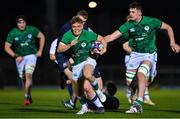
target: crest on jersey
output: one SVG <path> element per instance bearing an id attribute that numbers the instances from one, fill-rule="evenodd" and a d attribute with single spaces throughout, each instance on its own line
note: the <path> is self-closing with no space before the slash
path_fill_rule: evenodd
<path id="1" fill-rule="evenodd" d="M 82 44 L 81 42 L 81 47 L 83 47 L 83 49 L 86 45 L 86 43 L 84 41 Z"/>
<path id="2" fill-rule="evenodd" d="M 15 37 L 15 41 L 18 41 L 20 39 L 17 37 Z"/>
<path id="3" fill-rule="evenodd" d="M 30 40 L 32 38 L 32 34 L 28 34 L 28 36 L 27 36 Z"/>
<path id="4" fill-rule="evenodd" d="M 145 26 L 144 29 L 147 31 L 150 29 L 149 26 Z"/>

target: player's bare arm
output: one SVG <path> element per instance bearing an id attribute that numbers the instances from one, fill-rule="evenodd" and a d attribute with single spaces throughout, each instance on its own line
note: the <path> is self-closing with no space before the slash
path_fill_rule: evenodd
<path id="1" fill-rule="evenodd" d="M 71 48 L 72 46 L 76 45 L 78 41 L 77 40 L 76 38 L 75 40 L 74 40 L 69 44 L 65 44 L 62 42 L 60 42 L 57 50 L 59 52 L 64 52 Z"/>
<path id="2" fill-rule="evenodd" d="M 109 35 L 105 36 L 105 41 L 108 42 L 106 43 L 111 42 L 115 40 L 121 36 L 123 34 L 118 30 L 116 30 L 116 31 Z"/>
<path id="3" fill-rule="evenodd" d="M 133 51 L 132 50 L 129 46 L 129 42 L 128 41 L 124 43 L 123 42 L 122 48 L 123 46 L 124 51 L 129 54 Z"/>
<path id="4" fill-rule="evenodd" d="M 162 22 L 162 24 L 161 29 L 165 29 L 167 32 L 169 37 L 171 49 L 174 51 L 172 52 L 178 53 L 180 49 L 179 47 L 180 47 L 178 44 L 176 44 L 174 37 L 174 33 L 172 27 L 164 22 Z"/>
<path id="5" fill-rule="evenodd" d="M 12 44 L 11 44 L 7 42 L 5 42 L 4 51 L 5 49 L 6 53 L 8 53 L 10 56 L 15 57 L 16 57 L 16 56 L 15 52 L 11 49 Z"/>
<path id="6" fill-rule="evenodd" d="M 17 60 L 15 61 L 21 62 L 23 59 L 23 57 L 16 54 L 11 48 L 12 44 L 11 44 L 7 42 L 5 42 L 4 50 L 11 56 Z"/>
<path id="7" fill-rule="evenodd" d="M 45 37 L 43 33 L 41 32 L 40 31 L 37 37 L 39 38 L 39 49 L 36 55 L 39 57 L 43 56 L 42 55 L 42 52 L 44 47 L 45 41 Z"/>

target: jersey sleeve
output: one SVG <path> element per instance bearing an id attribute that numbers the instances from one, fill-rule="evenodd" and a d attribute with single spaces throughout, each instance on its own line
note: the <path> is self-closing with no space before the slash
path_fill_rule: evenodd
<path id="1" fill-rule="evenodd" d="M 122 37 L 123 36 L 126 38 L 128 35 L 128 31 L 130 27 L 130 26 L 129 22 L 125 22 L 124 24 L 120 26 L 118 30 L 122 33 Z"/>
<path id="2" fill-rule="evenodd" d="M 39 29 L 33 26 L 29 26 L 31 27 L 31 31 L 34 36 L 37 37 L 40 31 Z"/>
<path id="3" fill-rule="evenodd" d="M 60 42 L 66 44 L 66 45 L 70 44 L 72 40 L 70 39 L 72 39 L 70 33 L 68 32 L 66 32 L 63 36 Z"/>
<path id="4" fill-rule="evenodd" d="M 160 20 L 156 18 L 152 18 L 152 23 L 154 28 L 161 28 L 162 24 L 162 20 L 161 22 Z"/>
<path id="5" fill-rule="evenodd" d="M 9 44 L 13 44 L 14 38 L 13 37 L 13 33 L 11 32 L 9 32 L 8 36 L 7 34 L 6 42 L 11 43 Z"/>
<path id="6" fill-rule="evenodd" d="M 88 34 L 88 38 L 90 38 L 91 42 L 96 41 L 98 37 L 98 34 L 97 34 L 93 32 L 90 32 L 89 30 Z"/>
<path id="7" fill-rule="evenodd" d="M 57 39 L 55 39 L 51 44 L 50 50 L 49 53 L 51 54 L 55 54 L 57 43 Z"/>

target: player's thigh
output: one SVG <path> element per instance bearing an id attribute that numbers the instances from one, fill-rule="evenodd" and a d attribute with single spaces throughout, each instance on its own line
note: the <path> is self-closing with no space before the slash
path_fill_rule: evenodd
<path id="1" fill-rule="evenodd" d="M 89 57 L 90 58 L 87 58 L 86 62 L 85 60 L 84 70 L 83 68 L 83 73 L 85 77 L 85 78 L 89 78 L 93 75 L 95 67 L 96 67 L 96 61 L 93 59 Z"/>
<path id="2" fill-rule="evenodd" d="M 25 65 L 25 60 L 24 58 L 21 62 L 17 61 L 16 60 L 16 64 L 19 75 L 20 78 L 23 78 L 23 74 Z"/>
<path id="3" fill-rule="evenodd" d="M 86 62 L 83 62 L 74 66 L 72 66 L 72 80 L 77 81 L 82 75 L 83 70 L 85 63 Z"/>
<path id="4" fill-rule="evenodd" d="M 93 76 L 94 74 L 95 78 L 101 78 L 101 74 L 98 67 L 96 66 L 94 70 Z"/>
<path id="5" fill-rule="evenodd" d="M 60 72 L 64 72 L 64 71 L 69 65 L 69 59 L 62 54 L 58 54 L 57 56 L 56 54 L 56 58 L 58 63 L 59 70 Z"/>
<path id="6" fill-rule="evenodd" d="M 84 86 L 83 84 L 84 90 L 84 91 L 88 92 L 92 90 L 93 90 L 93 89 L 89 81 L 85 79 L 84 82 Z"/>
<path id="7" fill-rule="evenodd" d="M 136 70 L 140 65 L 143 58 L 144 57 L 140 54 L 135 52 L 132 52 L 130 55 L 128 62 L 126 62 L 126 66 L 127 70 Z"/>
<path id="8" fill-rule="evenodd" d="M 28 74 L 33 74 L 33 73 L 35 69 L 37 58 L 37 56 L 35 55 L 29 55 L 24 57 L 25 61 L 25 73 Z"/>

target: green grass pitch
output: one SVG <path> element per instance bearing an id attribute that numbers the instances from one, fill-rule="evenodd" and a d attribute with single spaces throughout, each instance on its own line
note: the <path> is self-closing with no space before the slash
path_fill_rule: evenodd
<path id="1" fill-rule="evenodd" d="M 89 113 L 82 115 L 78 115 L 74 114 L 78 111 L 78 109 L 74 110 L 70 110 L 66 109 L 61 105 L 61 101 L 64 99 L 68 99 L 68 95 L 66 90 L 61 90 L 57 88 L 49 89 L 38 89 L 33 88 L 32 91 L 33 103 L 29 106 L 23 106 L 23 98 L 24 92 L 15 88 L 6 88 L 2 90 L 0 90 L 0 118 L 180 118 L 180 89 L 170 89 L 156 90 L 154 89 L 150 90 L 150 94 L 152 99 L 156 104 L 156 106 L 149 106 L 144 104 L 142 109 L 144 109 L 142 114 L 125 114 L 125 112 L 129 107 L 130 106 L 125 96 L 125 92 L 124 89 L 119 89 L 116 95 L 119 99 L 121 104 L 118 110 L 106 110 L 105 114 L 99 114 Z M 79 103 L 78 101 L 77 108 L 79 108 Z"/>

